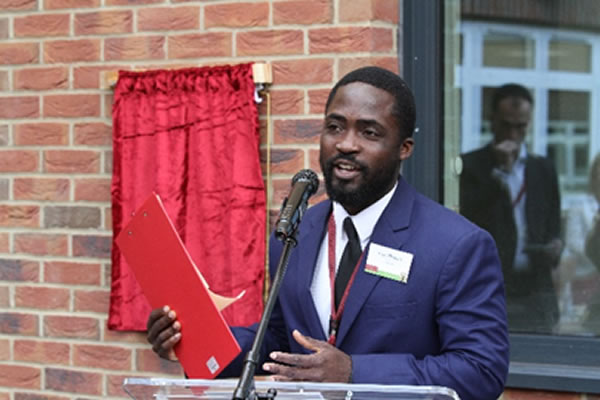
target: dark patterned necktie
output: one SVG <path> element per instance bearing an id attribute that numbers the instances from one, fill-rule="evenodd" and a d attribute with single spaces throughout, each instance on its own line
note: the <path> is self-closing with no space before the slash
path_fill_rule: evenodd
<path id="1" fill-rule="evenodd" d="M 348 241 L 342 255 L 335 281 L 335 301 L 336 309 L 338 308 L 347 285 L 351 277 L 355 267 L 362 253 L 359 238 L 354 226 L 350 217 L 346 217 L 343 223 L 344 230 L 348 238 Z"/>

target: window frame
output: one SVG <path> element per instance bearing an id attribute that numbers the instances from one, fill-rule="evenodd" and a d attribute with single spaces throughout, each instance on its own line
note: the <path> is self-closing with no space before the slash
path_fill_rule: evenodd
<path id="1" fill-rule="evenodd" d="M 415 135 L 415 154 L 403 168 L 403 176 L 420 191 L 431 198 L 443 204 L 444 197 L 443 188 L 444 166 L 443 162 L 444 134 L 442 122 L 443 116 L 443 71 L 442 67 L 444 60 L 444 2 L 415 0 L 403 0 L 400 8 L 402 25 L 399 30 L 402 45 L 399 56 L 401 60 L 404 79 L 414 92 L 417 109 L 417 125 L 418 131 Z M 553 336 L 510 333 L 510 345 L 511 353 L 507 388 L 522 388 L 544 390 L 554 390 L 595 394 L 600 393 L 600 367 L 597 360 L 600 353 L 600 338 L 577 336 Z M 423 110 L 427 110 L 427 115 L 423 115 Z"/>

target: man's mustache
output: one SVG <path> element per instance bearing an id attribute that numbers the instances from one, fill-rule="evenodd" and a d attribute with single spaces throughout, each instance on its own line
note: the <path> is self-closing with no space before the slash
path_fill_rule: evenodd
<path id="1" fill-rule="evenodd" d="M 328 171 L 332 170 L 334 166 L 334 163 L 340 160 L 343 160 L 351 162 L 357 166 L 359 170 L 363 170 L 363 171 L 368 169 L 368 166 L 361 162 L 357 160 L 353 154 L 344 154 L 342 153 L 330 158 L 326 161 L 326 166 Z"/>

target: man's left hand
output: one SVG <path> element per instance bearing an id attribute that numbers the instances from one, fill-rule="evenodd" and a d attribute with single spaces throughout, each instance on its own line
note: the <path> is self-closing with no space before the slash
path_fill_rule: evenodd
<path id="1" fill-rule="evenodd" d="M 274 374 L 271 378 L 278 381 L 303 381 L 326 382 L 340 382 L 349 383 L 352 369 L 352 362 L 350 356 L 326 342 L 302 335 L 299 331 L 294 330 L 293 335 L 295 340 L 306 349 L 313 351 L 311 354 L 295 354 L 280 352 L 271 352 L 270 357 L 276 362 L 268 362 L 263 365 L 263 369 Z"/>

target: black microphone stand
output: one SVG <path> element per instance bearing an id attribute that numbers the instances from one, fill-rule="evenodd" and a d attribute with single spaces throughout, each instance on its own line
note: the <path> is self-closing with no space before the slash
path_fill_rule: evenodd
<path id="1" fill-rule="evenodd" d="M 290 250 L 297 245 L 296 237 L 297 229 L 292 234 L 284 239 L 284 246 L 272 284 L 271 288 L 259 326 L 251 349 L 247 354 L 244 360 L 243 370 L 232 398 L 234 400 L 260 400 L 275 399 L 277 390 L 271 389 L 266 393 L 262 394 L 256 392 L 254 382 L 255 371 L 259 361 L 260 351 L 273 308 L 276 302 L 278 295 L 287 267 Z"/>

